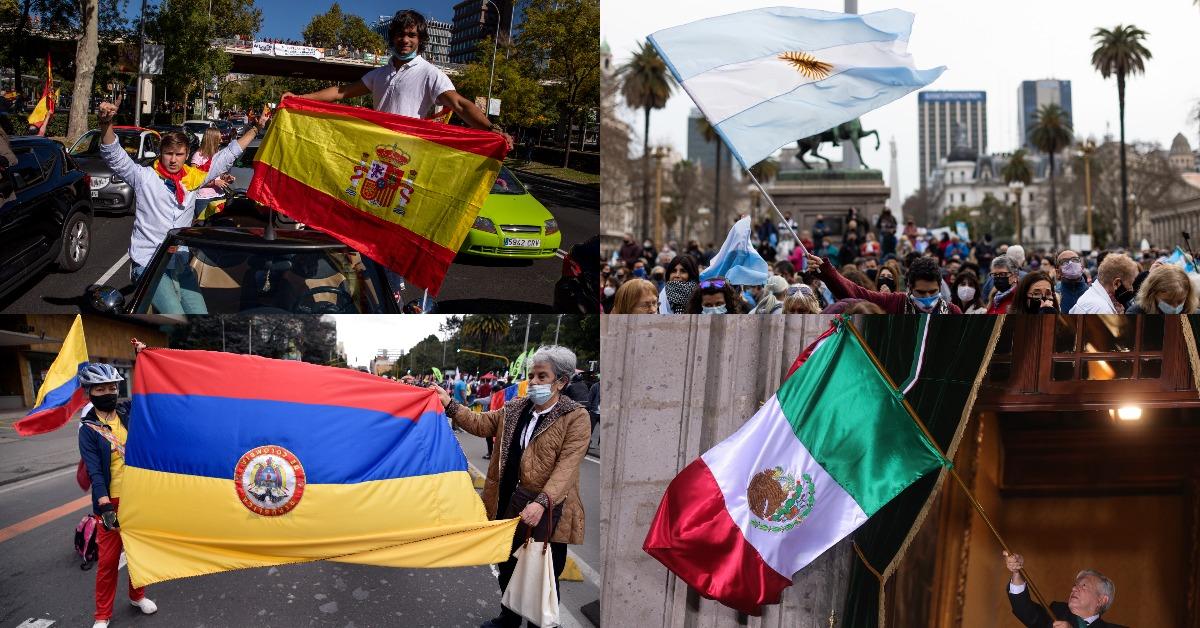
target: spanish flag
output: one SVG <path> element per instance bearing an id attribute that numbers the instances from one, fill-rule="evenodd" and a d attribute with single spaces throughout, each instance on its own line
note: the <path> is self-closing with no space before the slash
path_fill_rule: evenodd
<path id="1" fill-rule="evenodd" d="M 449 267 L 474 222 L 498 174 L 507 147 L 501 135 L 349 106 L 290 97 L 284 99 L 274 114 L 270 130 L 255 156 L 253 179 L 247 193 L 250 198 L 331 235 L 405 277 L 411 283 L 436 295 Z"/>
<path id="2" fill-rule="evenodd" d="M 78 369 L 89 362 L 81 315 L 77 315 L 63 343 L 58 355 L 52 364 L 38 392 L 33 408 L 27 416 L 12 425 L 19 436 L 31 436 L 51 432 L 65 425 L 74 413 L 84 406 L 87 400 L 77 378 Z"/>
<path id="3" fill-rule="evenodd" d="M 518 519 L 488 521 L 482 503 L 474 490 L 464 454 L 454 438 L 435 392 L 355 371 L 297 362 L 215 352 L 151 349 L 140 353 L 134 379 L 121 508 L 122 534 L 132 582 L 138 587 L 166 580 L 237 569 L 329 559 L 344 562 L 397 567 L 455 567 L 505 561 Z"/>
<path id="4" fill-rule="evenodd" d="M 27 118 L 29 125 L 38 127 L 38 135 L 44 136 L 50 119 L 54 112 L 55 101 L 57 97 L 57 92 L 53 90 L 53 82 L 51 66 L 51 60 L 49 54 L 47 56 L 47 77 L 44 85 L 42 98 L 38 102 L 34 109 Z"/>

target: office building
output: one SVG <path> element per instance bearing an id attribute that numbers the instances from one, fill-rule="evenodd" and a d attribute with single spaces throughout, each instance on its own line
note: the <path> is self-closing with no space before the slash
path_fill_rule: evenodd
<path id="1" fill-rule="evenodd" d="M 495 37 L 498 30 L 500 40 L 504 41 L 509 35 L 514 15 L 514 0 L 465 0 L 454 5 L 454 12 L 449 54 L 450 63 L 470 63 L 476 59 L 479 42 L 491 37 Z"/>
<path id="2" fill-rule="evenodd" d="M 966 146 L 981 154 L 987 153 L 987 120 L 986 93 L 982 91 L 923 91 L 918 93 L 918 133 L 920 177 L 920 186 L 925 187 L 929 177 L 942 159 L 946 157 L 954 146 L 954 139 L 961 126 L 966 138 Z"/>
<path id="3" fill-rule="evenodd" d="M 1056 104 L 1064 110 L 1068 120 L 1073 120 L 1071 93 L 1071 82 L 1066 80 L 1044 79 L 1023 81 L 1018 89 L 1018 121 L 1019 145 L 1028 150 L 1034 150 L 1028 136 L 1029 132 L 1036 124 L 1038 110 L 1047 104 Z"/>

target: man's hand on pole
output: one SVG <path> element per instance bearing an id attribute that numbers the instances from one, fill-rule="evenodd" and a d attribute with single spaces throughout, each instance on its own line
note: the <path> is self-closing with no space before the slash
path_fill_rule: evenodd
<path id="1" fill-rule="evenodd" d="M 1006 568 L 1012 572 L 1011 583 L 1018 586 L 1025 584 L 1025 580 L 1021 572 L 1023 568 L 1024 558 L 1019 554 L 1010 553 L 1007 551 L 1002 552 L 1006 562 Z"/>

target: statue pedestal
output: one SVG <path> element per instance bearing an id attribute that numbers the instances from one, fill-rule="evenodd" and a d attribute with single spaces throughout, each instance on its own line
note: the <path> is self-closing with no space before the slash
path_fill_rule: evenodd
<path id="1" fill-rule="evenodd" d="M 866 230 L 873 230 L 873 222 L 883 210 L 890 195 L 890 189 L 884 183 L 881 171 L 872 169 L 842 170 L 838 162 L 834 162 L 834 169 L 828 169 L 823 161 L 818 160 L 811 170 L 806 169 L 795 159 L 795 148 L 784 149 L 780 159 L 780 172 L 776 179 L 766 188 L 779 208 L 784 213 L 789 211 L 802 229 L 810 230 L 818 214 L 823 215 L 827 229 L 833 234 L 830 238 L 831 242 L 840 243 L 848 210 L 852 207 L 858 208 L 858 214 L 872 223 Z"/>

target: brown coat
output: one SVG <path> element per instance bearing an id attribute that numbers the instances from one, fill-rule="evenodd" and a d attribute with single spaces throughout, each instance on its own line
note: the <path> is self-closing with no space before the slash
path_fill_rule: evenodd
<path id="1" fill-rule="evenodd" d="M 554 505 L 563 504 L 562 516 L 550 541 L 571 544 L 582 544 L 584 539 L 584 512 L 579 489 L 579 469 L 588 449 L 591 429 L 590 418 L 585 408 L 567 397 L 560 395 L 558 402 L 534 434 L 521 459 L 518 483 L 527 489 L 547 494 Z M 476 413 L 460 404 L 455 404 L 452 418 L 457 426 L 476 436 L 498 438 L 488 469 L 482 497 L 489 519 L 497 519 L 499 483 L 520 414 L 531 401 L 524 397 L 512 400 L 496 411 Z"/>

